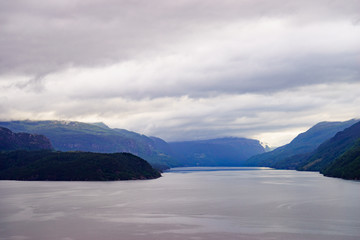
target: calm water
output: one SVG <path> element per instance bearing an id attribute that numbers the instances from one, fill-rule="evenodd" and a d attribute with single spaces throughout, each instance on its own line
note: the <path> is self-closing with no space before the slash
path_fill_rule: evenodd
<path id="1" fill-rule="evenodd" d="M 163 174 L 162 178 L 154 180 L 117 182 L 32 182 L 0 181 L 0 239 L 19 240 L 25 239 L 44 240 L 113 240 L 117 239 L 134 240 L 208 239 L 213 240 L 225 239 L 268 240 L 272 239 L 351 240 L 360 239 L 360 182 L 348 181 L 324 177 L 317 173 L 247 168 L 243 169 L 214 169 L 217 171 L 205 171 L 206 169 L 177 169 Z"/>

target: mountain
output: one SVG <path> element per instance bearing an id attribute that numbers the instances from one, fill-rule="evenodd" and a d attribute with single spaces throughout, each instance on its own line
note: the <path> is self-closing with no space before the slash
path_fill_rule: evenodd
<path id="1" fill-rule="evenodd" d="M 334 162 L 328 166 L 328 167 L 321 171 L 321 173 L 325 175 L 325 176 L 343 178 L 348 179 L 360 180 L 360 137 L 351 148 L 338 158 L 334 160 Z"/>
<path id="2" fill-rule="evenodd" d="M 106 181 L 121 180 L 150 179 L 157 178 L 161 176 L 159 172 L 155 170 L 144 160 L 138 157 L 128 153 L 119 153 L 107 154 L 84 152 L 62 152 L 40 151 L 12 151 L 10 152 L 0 153 L 0 180 L 40 180 L 63 181 Z"/>
<path id="3" fill-rule="evenodd" d="M 170 167 L 175 165 L 175 161 L 171 157 L 168 152 L 164 152 L 158 148 L 160 140 L 151 138 L 137 133 L 121 129 L 112 129 L 102 123 L 92 123 L 94 124 L 70 121 L 11 121 L 7 122 L 0 122 L 0 126 L 6 127 L 15 132 L 29 132 L 35 134 L 41 134 L 49 138 L 56 150 L 63 151 L 79 151 L 105 153 L 128 152 L 138 156 L 146 160 L 154 166 L 161 169 Z"/>
<path id="4" fill-rule="evenodd" d="M 209 166 L 239 166 L 246 159 L 253 155 L 265 152 L 259 141 L 241 138 L 229 138 L 184 142 L 175 142 L 169 144 L 160 138 L 150 137 L 133 132 L 124 129 L 110 128 L 103 123 L 87 123 L 68 121 L 10 121 L 8 122 L 0 122 L 0 125 L 8 128 L 15 132 L 27 132 L 44 135 L 49 138 L 56 150 L 61 151 L 79 151 L 104 153 L 129 152 L 142 158 L 158 169 L 165 169 L 169 167 L 182 166 L 194 166 L 198 165 Z"/>
<path id="5" fill-rule="evenodd" d="M 317 171 L 321 171 L 325 169 L 343 154 L 353 147 L 356 142 L 360 137 L 360 122 L 359 122 L 349 127 L 344 130 L 339 132 L 333 137 L 321 144 L 298 168 L 298 170 Z"/>
<path id="6" fill-rule="evenodd" d="M 265 150 L 258 140 L 255 140 L 243 138 L 218 138 L 220 139 L 215 139 L 195 141 L 175 142 L 170 142 L 169 144 L 174 158 L 176 158 L 180 165 L 187 166 L 241 166 L 245 160 L 254 155 L 265 152 Z"/>
<path id="7" fill-rule="evenodd" d="M 305 132 L 300 134 L 288 144 L 269 152 L 254 156 L 247 160 L 245 164 L 249 166 L 265 166 L 270 167 L 290 169 L 294 169 L 307 159 L 308 156 L 321 144 L 325 141 L 334 136 L 337 132 L 341 131 L 359 121 L 354 119 L 349 121 L 341 122 L 321 122 L 315 125 Z"/>
<path id="8" fill-rule="evenodd" d="M 3 127 L 0 127 L 0 151 L 8 151 L 21 149 L 26 150 L 51 150 L 52 146 L 50 140 L 45 137 L 46 136 L 33 134 L 23 133 L 15 133 L 8 129 Z"/>

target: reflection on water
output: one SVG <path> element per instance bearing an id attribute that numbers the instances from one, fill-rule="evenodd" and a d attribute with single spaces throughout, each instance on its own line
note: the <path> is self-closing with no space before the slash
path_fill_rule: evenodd
<path id="1" fill-rule="evenodd" d="M 276 170 L 264 168 L 180 168 L 164 173 L 162 178 L 156 180 L 115 182 L 32 182 L 0 181 L 0 240 L 30 239 L 39 240 L 58 239 L 62 240 L 123 239 L 137 240 L 150 239 L 164 240 L 175 239 L 247 239 L 251 240 L 266 239 L 287 239 L 291 240 L 304 239 L 330 239 L 347 240 L 360 238 L 360 182 L 348 181 L 324 177 L 317 173 Z"/>

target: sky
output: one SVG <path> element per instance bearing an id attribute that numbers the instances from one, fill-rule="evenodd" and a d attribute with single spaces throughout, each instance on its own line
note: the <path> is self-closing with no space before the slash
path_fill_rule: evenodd
<path id="1" fill-rule="evenodd" d="M 290 142 L 295 136 L 321 121 L 342 121 L 360 117 L 360 0 L 179 0 L 175 1 L 159 0 L 89 0 L 85 1 L 67 0 L 14 0 L 0 2 L 0 120 L 67 120 L 87 122 L 103 122 L 113 128 L 122 128 L 171 141 L 206 139 L 229 136 L 255 138 L 274 147 Z"/>

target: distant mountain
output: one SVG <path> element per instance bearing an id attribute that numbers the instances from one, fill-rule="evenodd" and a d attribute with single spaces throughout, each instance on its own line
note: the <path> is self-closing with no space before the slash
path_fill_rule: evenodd
<path id="1" fill-rule="evenodd" d="M 92 124 L 79 122 L 67 121 L 10 121 L 8 122 L 0 122 L 0 126 L 6 127 L 15 132 L 29 132 L 35 134 L 42 134 L 49 138 L 56 150 L 63 151 L 79 151 L 105 153 L 128 152 L 141 157 L 146 160 L 154 166 L 158 168 L 167 168 L 175 165 L 175 161 L 171 157 L 168 152 L 160 150 L 165 148 L 158 148 L 159 144 L 162 140 L 148 137 L 147 136 L 121 129 L 112 129 L 102 123 L 96 123 Z"/>
<path id="2" fill-rule="evenodd" d="M 33 134 L 23 133 L 15 133 L 8 129 L 3 127 L 0 127 L 0 151 L 6 151 L 17 150 L 21 149 L 24 150 L 51 150 L 52 146 L 50 140 L 45 137 L 46 136 Z"/>
<path id="3" fill-rule="evenodd" d="M 288 144 L 269 152 L 254 156 L 247 160 L 245 164 L 249 166 L 265 166 L 270 167 L 290 169 L 294 169 L 307 159 L 308 156 L 321 144 L 325 141 L 332 137 L 338 132 L 343 130 L 359 121 L 360 120 L 353 120 L 355 119 L 343 122 L 321 122 L 315 125 L 305 132 L 300 134 Z"/>
<path id="4" fill-rule="evenodd" d="M 176 158 L 180 165 L 187 166 L 241 166 L 245 160 L 254 155 L 265 152 L 265 150 L 258 140 L 255 140 L 243 138 L 220 138 L 218 139 L 204 140 L 196 141 L 174 142 L 169 143 L 174 158 Z"/>
<path id="5" fill-rule="evenodd" d="M 265 152 L 264 148 L 257 140 L 253 140 L 242 138 L 229 138 L 184 142 L 175 142 L 169 144 L 160 138 L 150 137 L 123 129 L 114 129 L 110 128 L 103 123 L 87 123 L 68 121 L 11 121 L 7 122 L 0 122 L 0 126 L 4 126 L 16 132 L 29 132 L 35 134 L 42 134 L 49 138 L 56 150 L 61 151 L 79 151 L 105 153 L 128 152 L 143 158 L 156 168 L 161 169 L 178 166 L 239 166 L 245 160 L 253 155 Z"/>
<path id="6" fill-rule="evenodd" d="M 321 169 L 321 173 L 325 175 L 325 176 L 343 178 L 348 179 L 360 180 L 360 137 L 351 148 L 338 158 L 333 161 L 329 166 L 322 170 Z"/>
<path id="7" fill-rule="evenodd" d="M 11 151 L 13 152 L 0 153 L 0 180 L 39 180 L 62 181 L 103 181 L 124 180 L 147 179 L 157 178 L 161 176 L 159 172 L 155 170 L 144 160 L 138 157 L 128 153 L 119 153 L 107 154 L 83 152 L 62 152 L 40 151 Z"/>
<path id="8" fill-rule="evenodd" d="M 333 137 L 322 144 L 298 167 L 299 170 L 316 171 L 321 171 L 327 168 L 331 164 L 337 160 L 343 154 L 352 148 L 358 139 L 360 139 L 360 122 L 359 122 L 349 127 L 344 130 L 339 132 Z M 346 156 L 347 159 L 350 156 Z"/>

